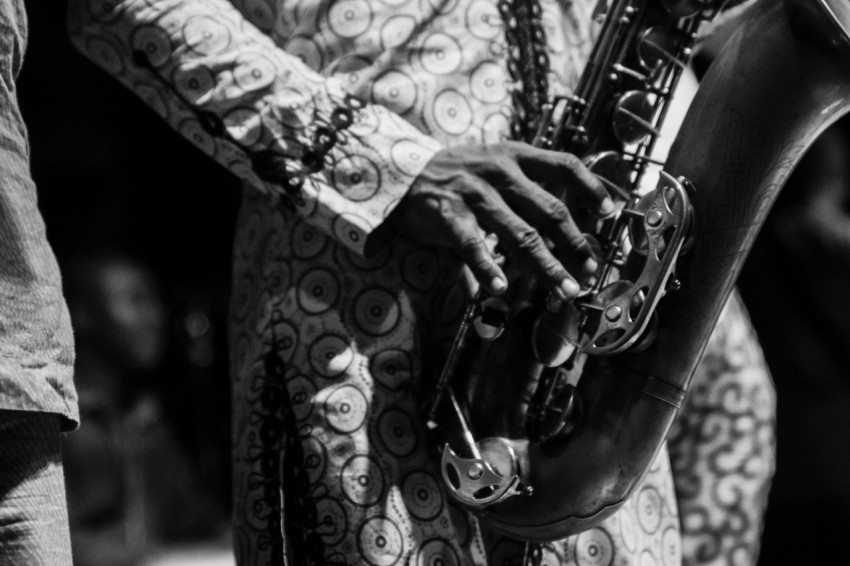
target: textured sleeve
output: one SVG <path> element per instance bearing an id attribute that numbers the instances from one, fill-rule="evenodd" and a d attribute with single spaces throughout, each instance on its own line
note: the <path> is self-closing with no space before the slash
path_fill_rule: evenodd
<path id="1" fill-rule="evenodd" d="M 282 203 L 297 210 L 306 220 L 352 250 L 363 254 L 368 236 L 383 222 L 440 145 L 382 106 L 366 105 L 346 92 L 339 81 L 315 73 L 295 57 L 283 51 L 226 0 L 127 0 L 116 2 L 70 0 L 69 25 L 72 41 L 86 56 L 121 81 L 186 138 L 257 190 L 279 196 Z"/>

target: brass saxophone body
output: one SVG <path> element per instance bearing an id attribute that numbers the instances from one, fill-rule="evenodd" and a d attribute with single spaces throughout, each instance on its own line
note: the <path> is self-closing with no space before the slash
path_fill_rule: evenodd
<path id="1" fill-rule="evenodd" d="M 428 423 L 445 442 L 441 464 L 447 491 L 477 514 L 490 529 L 520 540 L 539 542 L 559 539 L 593 527 L 620 507 L 640 483 L 661 446 L 683 400 L 692 375 L 747 254 L 777 194 L 803 154 L 822 131 L 850 110 L 850 0 L 757 0 L 705 76 L 666 161 L 658 188 L 643 196 L 628 187 L 621 217 L 596 226 L 604 259 L 598 281 L 574 304 L 552 306 L 532 277 L 517 278 L 509 302 L 480 296 L 469 308 L 439 382 Z M 562 115 L 546 117 L 539 144 L 586 154 L 591 162 L 607 149 L 612 130 L 582 131 Z M 711 1 L 625 2 L 622 11 L 639 4 L 641 10 L 696 5 L 707 11 Z M 614 81 L 630 70 L 596 65 L 603 58 L 593 58 L 582 80 L 594 73 Z M 635 149 L 629 178 L 632 183 L 650 158 Z M 611 167 L 596 170 L 622 189 Z M 634 29 L 625 42 L 636 46 L 643 30 Z M 593 112 L 612 111 L 612 107 L 594 103 Z M 639 103 L 625 113 L 642 115 Z M 658 88 L 676 86 L 673 78 Z"/>

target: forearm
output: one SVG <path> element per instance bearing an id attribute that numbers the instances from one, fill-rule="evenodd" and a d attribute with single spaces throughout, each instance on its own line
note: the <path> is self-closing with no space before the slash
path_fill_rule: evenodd
<path id="1" fill-rule="evenodd" d="M 437 149 L 438 144 L 381 106 L 363 106 L 348 94 L 337 79 L 322 77 L 282 49 L 245 19 L 230 3 L 223 0 L 127 0 L 113 7 L 72 0 L 69 23 L 72 40 L 83 53 L 121 81 L 196 146 L 258 190 L 282 197 L 315 225 L 355 251 L 362 252 L 368 235 L 381 224 Z"/>

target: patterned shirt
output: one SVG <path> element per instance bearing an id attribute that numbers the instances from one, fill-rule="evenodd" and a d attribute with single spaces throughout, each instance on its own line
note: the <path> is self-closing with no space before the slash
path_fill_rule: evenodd
<path id="1" fill-rule="evenodd" d="M 225 0 L 188 0 L 176 2 L 89 2 L 71 17 L 72 32 L 82 51 L 140 95 L 155 111 L 200 148 L 261 192 L 283 194 L 307 221 L 350 249 L 362 253 L 368 236 L 391 211 L 431 156 L 442 146 L 496 141 L 509 135 L 511 92 L 520 88 L 509 69 L 511 47 L 505 41 L 503 17 L 492 0 L 342 0 L 330 3 L 324 0 L 256 0 L 230 3 Z M 577 79 L 589 48 L 589 0 L 562 3 L 545 0 L 542 5 L 552 77 L 551 89 L 562 92 Z M 353 109 L 351 95 L 372 103 L 363 109 Z"/>
<path id="2" fill-rule="evenodd" d="M 30 174 L 27 132 L 18 106 L 15 82 L 23 61 L 27 32 L 27 23 L 23 0 L 0 0 L 0 151 L 0 409 L 57 413 L 63 416 L 63 428 L 74 428 L 78 420 L 77 398 L 72 379 L 73 343 L 69 316 L 63 297 L 58 267 L 46 237 L 44 224 L 37 206 L 36 188 Z"/>
<path id="3" fill-rule="evenodd" d="M 590 49 L 592 0 L 354 0 L 71 0 L 70 27 L 74 42 L 84 53 L 130 88 L 179 132 L 246 183 L 234 250 L 231 350 L 233 372 L 234 508 L 236 556 L 240 564 L 278 564 L 287 555 L 314 564 L 510 564 L 522 560 L 524 545 L 490 533 L 444 493 L 419 413 L 424 380 L 434 360 L 429 346 L 442 341 L 457 322 L 469 293 L 458 259 L 445 251 L 402 240 L 375 243 L 375 232 L 434 153 L 445 146 L 491 142 L 516 135 L 515 124 L 534 112 L 518 93 L 563 94 L 575 83 Z M 667 451 L 664 446 L 645 480 L 625 506 L 598 527 L 544 547 L 542 564 L 678 564 L 683 559 L 678 510 Z M 751 550 L 759 512 L 746 501 L 743 512 L 753 518 L 745 533 L 717 538 L 718 556 Z M 697 490 L 696 514 L 712 494 Z M 764 371 L 756 373 L 759 384 L 768 383 Z M 739 485 L 732 473 L 722 485 Z M 761 487 L 763 474 L 750 482 Z"/>

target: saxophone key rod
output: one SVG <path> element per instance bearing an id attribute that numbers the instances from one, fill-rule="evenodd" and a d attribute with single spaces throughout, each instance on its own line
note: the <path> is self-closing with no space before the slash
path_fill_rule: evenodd
<path id="1" fill-rule="evenodd" d="M 479 303 L 484 294 L 480 289 L 467 307 L 457 333 L 451 347 L 449 354 L 439 378 L 433 400 L 429 409 L 426 423 L 429 430 L 437 429 L 437 412 L 442 401 L 444 394 L 449 387 L 449 381 L 454 374 L 460 353 L 465 345 L 470 327 L 473 319 L 477 313 Z M 452 395 L 452 400 L 456 405 L 456 400 Z"/>
<path id="2" fill-rule="evenodd" d="M 451 387 L 447 387 L 446 390 L 452 406 L 462 430 L 462 435 L 463 439 L 475 460 L 482 460 L 482 456 L 466 420 L 459 403 Z"/>
<path id="3" fill-rule="evenodd" d="M 631 194 L 626 190 L 601 175 L 597 175 L 597 177 L 603 184 L 609 190 L 613 192 L 622 199 L 627 201 L 631 198 Z"/>
<path id="4" fill-rule="evenodd" d="M 625 151 L 623 155 L 635 161 L 639 161 L 656 165 L 662 168 L 666 167 L 666 162 L 664 161 L 653 158 L 648 155 L 639 154 L 639 153 Z"/>

